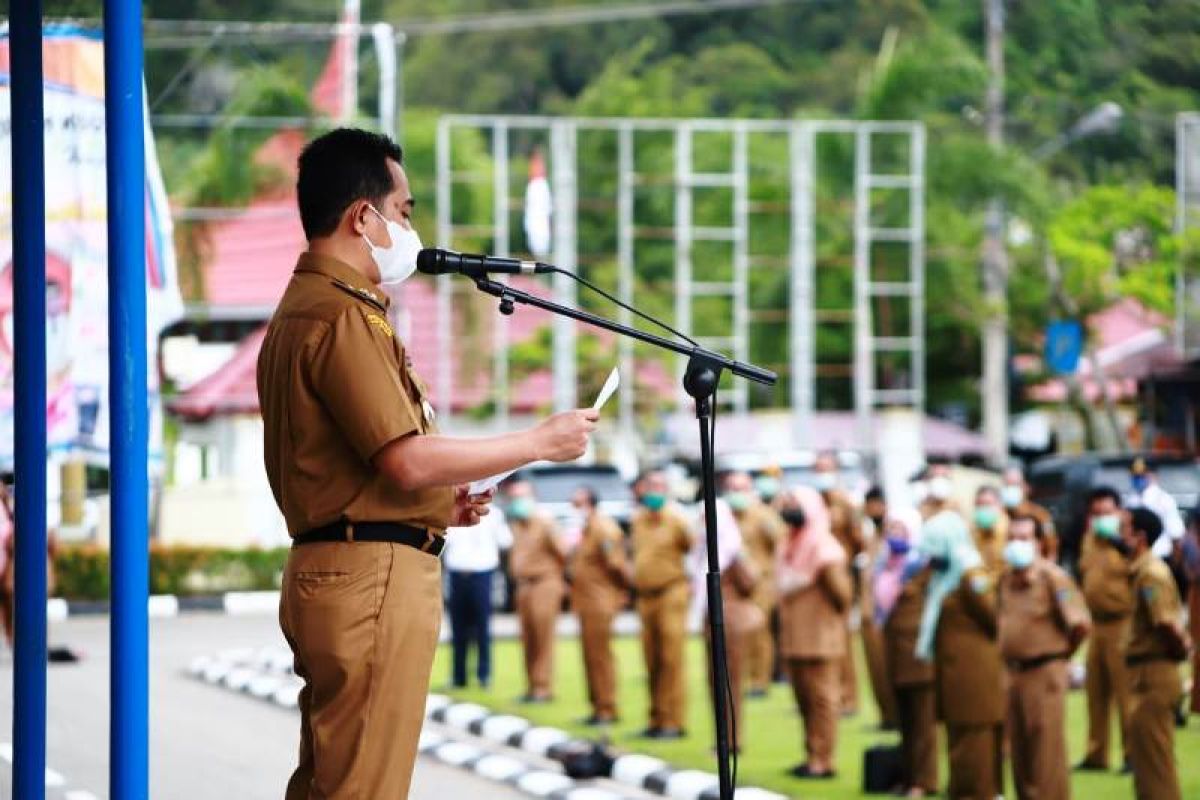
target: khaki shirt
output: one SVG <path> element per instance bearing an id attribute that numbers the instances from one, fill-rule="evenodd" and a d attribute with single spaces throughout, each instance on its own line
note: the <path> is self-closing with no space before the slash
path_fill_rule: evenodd
<path id="1" fill-rule="evenodd" d="M 387 298 L 353 268 L 335 259 L 305 252 L 299 262 L 265 334 L 257 366 L 257 382 L 264 427 L 264 460 L 270 485 L 292 536 L 340 520 L 408 523 L 444 534 L 455 504 L 452 486 L 403 491 L 373 467 L 370 460 L 386 445 L 402 437 L 436 432 L 422 386 L 386 318 Z"/>
<path id="2" fill-rule="evenodd" d="M 1080 562 L 1081 583 L 1085 600 L 1094 620 L 1099 624 L 1127 618 L 1133 612 L 1134 604 L 1128 561 L 1115 547 L 1106 540 L 1095 538 L 1091 547 L 1087 549 Z"/>
<path id="3" fill-rule="evenodd" d="M 513 543 L 509 557 L 509 566 L 513 578 L 518 581 L 538 580 L 551 577 L 562 578 L 566 558 L 554 525 L 549 519 L 537 515 L 527 520 L 508 520 L 513 536 Z"/>
<path id="4" fill-rule="evenodd" d="M 811 585 L 783 596 L 780 600 L 780 625 L 779 648 L 781 657 L 802 659 L 823 658 L 840 658 L 846 653 L 846 615 L 853 598 L 853 583 L 847 564 L 839 563 L 824 567 Z"/>
<path id="5" fill-rule="evenodd" d="M 1007 539 L 1008 520 L 1002 513 L 991 529 L 985 530 L 975 525 L 972 526 L 972 536 L 977 548 L 982 556 L 985 568 L 996 580 L 1004 572 L 1006 565 L 1003 554 Z"/>
<path id="6" fill-rule="evenodd" d="M 644 592 L 658 591 L 673 583 L 687 579 L 683 560 L 693 545 L 693 534 L 688 520 L 679 512 L 669 507 L 656 512 L 641 508 L 631 520 L 631 528 L 634 562 L 634 582 L 637 589 Z"/>
<path id="7" fill-rule="evenodd" d="M 744 551 L 757 571 L 759 579 L 753 592 L 754 602 L 763 608 L 769 608 L 774 602 L 774 576 L 777 550 L 785 532 L 785 524 L 777 512 L 767 505 L 759 503 L 752 505 L 744 511 L 734 513 L 743 539 Z"/>
<path id="8" fill-rule="evenodd" d="M 995 582 L 985 568 L 981 567 L 966 571 L 958 588 L 944 599 L 940 612 L 935 645 L 935 684 L 939 717 L 948 723 L 964 725 L 999 724 L 1005 719 L 1004 670 L 997 641 L 996 598 Z"/>
<path id="9" fill-rule="evenodd" d="M 1181 630 L 1183 625 L 1182 607 L 1174 580 L 1169 568 L 1161 559 L 1147 551 L 1131 565 L 1135 606 L 1126 655 L 1131 657 L 1173 660 L 1157 630 L 1159 626 L 1175 623 Z"/>
<path id="10" fill-rule="evenodd" d="M 592 610 L 615 612 L 624 604 L 625 592 L 624 571 L 626 567 L 625 543 L 622 531 L 614 520 L 596 511 L 588 519 L 583 530 L 580 542 L 571 560 L 572 584 L 572 602 L 577 613 Z"/>
<path id="11" fill-rule="evenodd" d="M 865 547 L 860 518 L 850 499 L 840 490 L 835 489 L 823 494 L 830 516 L 831 531 L 846 552 L 848 561 L 852 563 L 855 557 Z"/>
<path id="12" fill-rule="evenodd" d="M 1071 579 L 1062 569 L 1047 561 L 1038 559 L 1025 571 L 1007 570 L 999 583 L 999 638 L 1001 653 L 1005 659 L 1019 662 L 1054 655 L 1069 656 L 1074 648 L 1070 633 L 1077 627 L 1090 627 L 1090 616 L 1081 594 Z"/>
<path id="13" fill-rule="evenodd" d="M 893 684 L 900 687 L 932 684 L 934 678 L 934 665 L 932 661 L 925 661 L 917 657 L 915 651 L 929 583 L 932 572 L 927 566 L 903 586 L 891 613 L 887 618 L 883 627 L 887 667 Z"/>

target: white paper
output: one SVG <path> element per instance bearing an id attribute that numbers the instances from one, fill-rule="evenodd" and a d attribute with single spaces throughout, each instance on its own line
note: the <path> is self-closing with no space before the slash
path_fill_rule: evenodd
<path id="1" fill-rule="evenodd" d="M 619 369 L 614 367 L 601 390 L 593 406 L 593 410 L 600 410 L 615 392 L 619 386 L 620 380 Z"/>
<path id="2" fill-rule="evenodd" d="M 469 484 L 468 491 L 469 496 L 481 495 L 496 487 L 515 472 L 517 470 L 512 470 L 493 476 L 475 481 Z"/>

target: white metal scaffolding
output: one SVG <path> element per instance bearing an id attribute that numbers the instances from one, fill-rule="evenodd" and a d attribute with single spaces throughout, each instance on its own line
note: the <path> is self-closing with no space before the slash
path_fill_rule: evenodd
<path id="1" fill-rule="evenodd" d="M 817 142 L 822 137 L 841 137 L 853 146 L 853 290 L 839 316 L 853 328 L 851 397 L 859 420 L 859 447 L 872 450 L 871 418 L 879 407 L 924 408 L 924 127 L 916 122 L 885 122 L 595 118 L 455 115 L 440 119 L 437 140 L 437 236 L 439 247 L 454 247 L 467 237 L 490 239 L 497 255 L 512 255 L 510 162 L 527 154 L 513 152 L 513 135 L 548 140 L 553 209 L 553 258 L 558 266 L 574 271 L 579 265 L 580 133 L 612 135 L 615 195 L 612 199 L 613 259 L 617 268 L 617 297 L 634 305 L 641 242 L 669 242 L 673 250 L 674 326 L 709 347 L 752 361 L 750 277 L 752 269 L 787 269 L 790 400 L 798 446 L 807 441 L 818 400 L 818 365 L 822 360 L 817 332 L 818 198 Z M 454 130 L 474 130 L 490 141 L 493 218 L 489 226 L 454 218 L 454 187 L 482 177 L 455 171 Z M 787 246 L 775 256 L 755 251 L 751 220 L 768 211 L 752 197 L 751 172 L 777 172 L 780 192 L 786 194 Z M 576 404 L 575 324 L 568 320 L 554 321 L 554 405 L 560 410 Z M 497 424 L 503 424 L 508 413 L 507 317 L 496 323 L 492 378 Z M 616 352 L 624 376 L 618 398 L 621 429 L 631 433 L 634 420 L 633 345 L 621 339 Z M 674 192 L 669 222 L 648 220 L 638 201 L 638 191 L 658 184 Z M 648 140 L 665 141 L 672 147 L 670 176 L 641 173 L 639 155 Z M 705 191 L 725 192 L 729 198 L 727 220 L 697 220 L 696 194 Z M 708 243 L 727 248 L 727 269 L 716 276 L 697 273 L 696 251 Z M 445 352 L 451 347 L 451 277 L 439 277 L 439 337 Z M 877 277 L 875 245 L 906 249 L 900 274 Z M 738 380 L 718 395 L 720 403 L 736 413 L 750 410 L 748 385 Z M 442 413 L 449 413 L 454 384 L 449 358 L 440 361 L 437 376 L 437 394 Z M 756 163 L 753 147 L 772 137 L 783 144 L 787 165 Z M 886 136 L 899 141 L 902 159 L 892 158 L 885 173 L 875 172 L 873 151 Z M 881 217 L 879 193 L 901 193 L 906 214 Z M 880 302 L 904 307 L 888 330 L 872 311 Z M 729 313 L 719 320 L 697 310 L 706 297 L 724 300 Z M 557 275 L 553 288 L 557 301 L 574 304 L 575 284 Z M 907 366 L 879 379 L 880 360 L 897 357 Z M 700 163 L 699 150 L 724 153 L 724 168 Z M 679 391 L 680 408 L 690 408 L 690 400 Z M 632 315 L 622 310 L 617 317 L 628 325 Z"/>
<path id="2" fill-rule="evenodd" d="M 1177 205 L 1175 225 L 1176 232 L 1181 235 L 1200 227 L 1200 113 L 1191 112 L 1178 115 L 1176 122 L 1176 157 Z M 1181 255 L 1176 274 L 1175 296 L 1176 302 L 1176 319 L 1175 332 L 1177 349 L 1188 358 L 1200 356 L 1200 276 L 1193 269 L 1189 272 L 1189 260 L 1197 259 L 1197 254 L 1184 251 Z"/>

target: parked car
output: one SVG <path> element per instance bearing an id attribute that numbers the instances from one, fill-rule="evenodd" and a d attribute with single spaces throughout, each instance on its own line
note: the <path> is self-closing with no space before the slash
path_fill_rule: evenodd
<path id="1" fill-rule="evenodd" d="M 575 490 L 582 486 L 590 487 L 598 497 L 600 510 L 614 519 L 627 531 L 633 508 L 633 491 L 613 465 L 535 464 L 519 471 L 518 476 L 531 482 L 539 505 L 543 511 L 553 517 L 560 526 L 569 526 L 577 522 L 571 499 Z"/>
<path id="2" fill-rule="evenodd" d="M 775 454 L 749 453 L 733 453 L 720 456 L 717 461 L 717 473 L 737 470 L 748 472 L 757 478 L 769 466 L 778 466 L 782 472 L 782 484 L 786 489 L 802 485 L 813 487 L 816 482 L 814 467 L 817 454 L 811 451 L 789 451 Z M 853 451 L 838 451 L 837 457 L 840 486 L 857 502 L 861 502 L 863 496 L 870 487 L 871 481 L 864 458 L 860 453 Z"/>
<path id="3" fill-rule="evenodd" d="M 1137 454 L 1112 455 L 1098 454 L 1084 454 L 1077 456 L 1058 456 L 1037 460 L 1028 471 L 1028 479 L 1031 489 L 1031 499 L 1047 507 L 1053 516 L 1061 539 L 1064 563 L 1074 564 L 1085 527 L 1087 495 L 1094 488 L 1104 486 L 1112 487 L 1127 500 L 1133 495 L 1129 469 Z M 1173 497 L 1184 513 L 1200 504 L 1200 463 L 1193 457 L 1146 454 L 1141 456 L 1155 473 L 1162 488 Z"/>

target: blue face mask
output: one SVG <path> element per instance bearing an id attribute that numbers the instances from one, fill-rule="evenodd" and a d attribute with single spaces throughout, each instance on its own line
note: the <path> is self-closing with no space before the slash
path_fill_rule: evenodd
<path id="1" fill-rule="evenodd" d="M 534 503 L 532 499 L 528 497 L 519 497 L 512 500 L 508 508 L 508 515 L 515 520 L 521 521 L 529 519 L 533 515 L 534 507 Z"/>
<path id="2" fill-rule="evenodd" d="M 1144 475 L 1136 475 L 1131 477 L 1132 488 L 1139 494 L 1143 493 L 1149 486 L 1150 482 L 1148 476 Z"/>
<path id="3" fill-rule="evenodd" d="M 1114 514 L 1097 516 L 1093 520 L 1093 530 L 1097 536 L 1112 541 L 1120 539 L 1120 517 Z"/>
<path id="4" fill-rule="evenodd" d="M 774 499 L 778 494 L 780 490 L 780 486 L 779 482 L 776 478 L 768 476 L 758 478 L 755 482 L 755 487 L 761 497 L 768 502 Z"/>
<path id="5" fill-rule="evenodd" d="M 666 498 L 664 494 L 660 493 L 647 493 L 642 496 L 641 501 L 646 508 L 652 511 L 659 511 L 665 506 Z"/>
<path id="6" fill-rule="evenodd" d="M 910 551 L 911 547 L 910 542 L 905 538 L 889 536 L 886 540 L 889 551 L 894 555 L 905 555 Z"/>
<path id="7" fill-rule="evenodd" d="M 982 506 L 976 508 L 974 512 L 974 519 L 977 526 L 984 530 L 991 530 L 995 525 L 1000 514 L 996 508 L 989 506 Z"/>
<path id="8" fill-rule="evenodd" d="M 751 499 L 748 493 L 742 492 L 729 492 L 724 496 L 731 509 L 735 511 L 744 511 L 750 507 Z"/>
<path id="9" fill-rule="evenodd" d="M 1013 540 L 1006 543 L 1003 553 L 1006 562 L 1015 569 L 1024 569 L 1030 566 L 1034 562 L 1036 555 L 1035 543 L 1030 540 Z"/>

